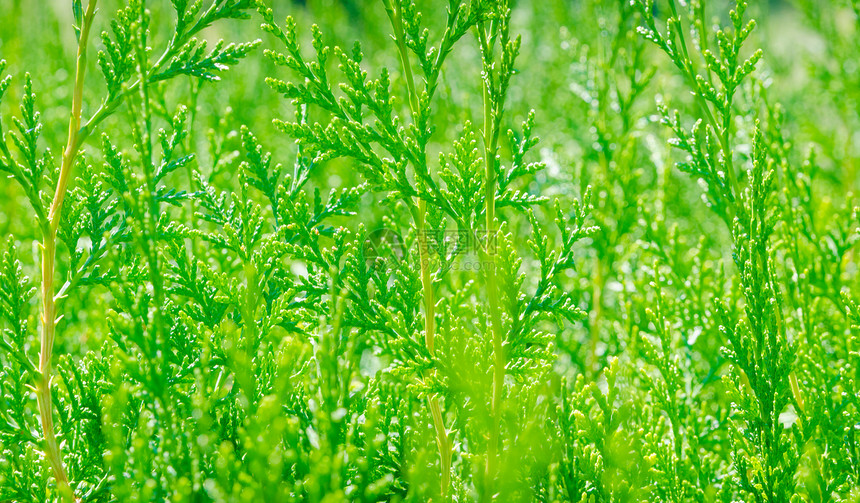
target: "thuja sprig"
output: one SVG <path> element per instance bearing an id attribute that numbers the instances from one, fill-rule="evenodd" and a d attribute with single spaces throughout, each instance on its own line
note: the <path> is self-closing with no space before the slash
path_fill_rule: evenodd
<path id="1" fill-rule="evenodd" d="M 482 271 L 487 296 L 489 325 L 493 359 L 488 444 L 481 497 L 485 501 L 491 501 L 497 492 L 500 461 L 502 417 L 506 398 L 505 381 L 508 374 L 525 381 L 541 375 L 554 359 L 553 338 L 541 330 L 539 324 L 541 320 L 550 319 L 563 327 L 564 321 L 575 322 L 586 316 L 573 299 L 558 286 L 557 279 L 563 272 L 574 267 L 574 245 L 584 238 L 594 234 L 597 228 L 587 225 L 590 208 L 590 190 L 586 190 L 582 203 L 577 202 L 568 216 L 556 202 L 554 220 L 561 238 L 559 245 L 552 249 L 548 234 L 528 210 L 532 231 L 529 245 L 541 270 L 532 294 L 523 294 L 522 289 L 525 276 L 520 270 L 522 263 L 513 246 L 512 237 L 500 223 L 496 208 L 509 205 L 516 207 L 507 196 L 512 180 L 522 175 L 536 172 L 544 166 L 540 163 L 524 163 L 525 154 L 538 142 L 531 134 L 535 116 L 531 112 L 523 126 L 521 138 L 518 142 L 512 130 L 508 135 L 513 152 L 511 168 L 506 169 L 500 164 L 499 147 L 507 97 L 521 43 L 520 37 L 511 35 L 511 10 L 508 2 L 498 2 L 494 19 L 478 23 L 476 30 L 482 58 L 484 164 L 484 212 L 487 243 L 481 250 L 486 266 Z M 513 199 L 522 199 L 522 209 L 543 202 L 542 198 L 525 195 Z"/>
<path id="2" fill-rule="evenodd" d="M 212 80 L 218 78 L 213 72 L 223 70 L 249 53 L 255 44 L 219 45 L 206 56 L 191 36 L 218 19 L 245 17 L 249 3 L 226 0 L 215 0 L 200 14 L 202 2 L 174 2 L 179 20 L 173 37 L 159 60 L 151 66 L 143 62 L 149 58 L 149 49 L 146 43 L 145 2 L 136 1 L 120 11 L 112 25 L 113 36 L 101 35 L 106 50 L 99 53 L 99 60 L 107 85 L 107 93 L 98 110 L 88 118 L 83 117 L 84 78 L 87 66 L 87 47 L 96 12 L 97 0 L 90 0 L 84 9 L 80 0 L 73 0 L 72 5 L 76 24 L 77 50 L 68 133 L 59 168 L 55 173 L 49 154 L 39 155 L 37 141 L 42 129 L 30 78 L 26 78 L 21 120 L 13 121 L 20 134 L 11 136 L 20 156 L 13 156 L 6 144 L 6 135 L 0 143 L 0 168 L 12 174 L 22 187 L 34 211 L 41 234 L 41 317 L 42 327 L 38 377 L 35 381 L 46 454 L 61 498 L 68 501 L 75 497 L 64 467 L 53 423 L 52 386 L 52 356 L 56 330 L 59 320 L 57 303 L 81 284 L 105 283 L 110 279 L 97 267 L 111 241 L 124 238 L 124 224 L 113 214 L 119 204 L 100 178 L 87 175 L 73 191 L 69 184 L 83 144 L 99 125 L 136 91 L 145 90 L 149 84 L 184 74 Z M 69 278 L 57 292 L 54 287 L 58 236 L 67 244 L 71 257 Z M 149 172 L 151 201 L 169 201 L 176 196 L 159 190 L 155 185 L 162 176 L 185 163 L 181 159 Z M 85 233 L 93 244 L 84 260 L 77 242 Z M 64 215 L 64 203 L 69 193 L 72 201 L 70 214 Z M 0 84 L 0 96 L 9 86 L 8 76 Z M 52 199 L 45 196 L 46 188 L 54 193 Z M 135 74 L 138 80 L 129 82 Z"/>
<path id="3" fill-rule="evenodd" d="M 676 135 L 671 144 L 687 154 L 687 160 L 678 164 L 679 168 L 704 182 L 709 205 L 725 222 L 733 240 L 733 256 L 742 288 L 744 316 L 735 320 L 725 304 L 718 302 L 717 307 L 721 317 L 721 330 L 728 343 L 723 352 L 736 369 L 727 381 L 736 412 L 746 428 L 735 430 L 734 440 L 736 476 L 742 491 L 754 495 L 759 501 L 786 501 L 794 491 L 793 473 L 797 465 L 797 445 L 785 436 L 779 417 L 794 395 L 796 407 L 802 408 L 802 401 L 790 386 L 794 353 L 784 326 L 781 296 L 775 277 L 770 239 L 777 219 L 772 212 L 774 177 L 762 138 L 761 128 L 756 124 L 745 184 L 735 165 L 739 140 L 733 127 L 736 123 L 735 93 L 762 57 L 762 51 L 755 51 L 746 61 L 740 58 L 741 49 L 755 25 L 754 21 L 744 22 L 745 2 L 740 2 L 730 13 L 732 31 L 718 30 L 715 36 L 718 56 L 711 51 L 709 37 L 702 29 L 691 29 L 702 63 L 697 63 L 687 48 L 686 31 L 674 0 L 669 0 L 671 15 L 667 21 L 665 33 L 658 29 L 651 1 L 639 1 L 645 25 L 639 31 L 664 52 L 685 78 L 700 110 L 699 118 L 689 131 L 685 128 L 677 111 L 672 114 L 661 104 L 664 121 Z M 703 19 L 704 4 L 693 3 L 689 19 Z M 795 437 L 802 438 L 803 431 L 796 425 Z"/>
<path id="4" fill-rule="evenodd" d="M 436 314 L 436 304 L 435 293 L 429 258 L 429 249 L 426 200 L 418 199 L 417 205 L 410 210 L 418 233 L 418 244 L 424 311 L 424 331 L 426 348 L 431 357 L 435 356 Z M 426 120 L 427 110 L 422 110 L 420 100 L 416 88 L 410 59 L 407 50 L 407 40 L 404 33 L 404 2 L 397 0 L 383 0 L 393 29 L 403 70 L 406 80 L 408 99 L 413 119 L 418 127 Z M 449 490 L 451 466 L 451 440 L 446 429 L 441 405 L 437 396 L 433 395 L 427 399 L 433 424 L 436 431 L 436 441 L 441 463 L 441 495 L 444 500 Z M 414 12 L 414 4 L 406 3 L 410 32 L 411 48 L 426 48 L 426 31 L 416 36 L 421 17 Z M 425 127 L 426 134 L 419 133 L 419 139 L 423 139 L 418 157 L 417 172 L 426 174 L 425 180 L 433 180 L 427 165 L 426 154 L 426 144 L 431 132 Z M 427 75 L 428 65 L 422 61 L 428 87 L 435 76 Z M 429 103 L 429 93 L 425 90 L 427 98 L 424 103 Z M 420 51 L 416 51 L 420 60 L 423 55 Z M 449 20 L 452 17 L 449 9 Z"/>
<path id="5" fill-rule="evenodd" d="M 744 23 L 745 2 L 738 2 L 736 8 L 730 12 L 732 30 L 719 29 L 716 33 L 716 54 L 712 50 L 708 32 L 699 20 L 704 19 L 705 2 L 691 3 L 689 18 L 695 26 L 690 29 L 693 44 L 687 43 L 687 31 L 684 26 L 685 16 L 678 10 L 675 0 L 668 1 L 671 16 L 666 20 L 665 32 L 659 29 L 654 14 L 653 0 L 637 0 L 645 25 L 639 28 L 640 33 L 655 44 L 670 58 L 692 91 L 701 119 L 687 132 L 682 124 L 678 113 L 670 114 L 666 107 L 660 107 L 665 122 L 671 126 L 677 137 L 672 144 L 690 155 L 690 159 L 678 165 L 680 169 L 706 181 L 709 204 L 730 226 L 733 216 L 732 211 L 735 200 L 740 197 L 739 174 L 735 167 L 734 132 L 734 100 L 736 92 L 748 75 L 753 72 L 763 54 L 760 49 L 744 60 L 740 55 L 743 45 L 755 27 L 753 19 Z M 698 49 L 698 54 L 690 51 L 691 46 Z"/>
<path id="6" fill-rule="evenodd" d="M 592 231 L 586 224 L 589 204 L 576 207 L 570 217 L 558 208 L 556 221 L 563 243 L 554 251 L 543 227 L 533 218 L 532 250 L 543 271 L 532 295 L 522 294 L 524 278 L 511 236 L 499 224 L 498 208 L 511 207 L 525 212 L 546 199 L 519 189 L 520 180 L 544 167 L 525 159 L 538 140 L 532 135 L 535 119 L 530 113 L 521 132 L 504 135 L 505 103 L 520 42 L 510 34 L 511 10 L 506 2 L 450 2 L 446 24 L 439 45 L 434 48 L 412 1 L 383 1 L 394 33 L 393 44 L 402 68 L 401 81 L 406 88 L 402 102 L 408 107 L 411 122 L 400 117 L 388 71 L 383 68 L 375 79 L 369 81 L 358 44 L 350 53 L 326 46 L 318 28 L 312 28 L 315 59 L 307 58 L 299 46 L 295 23 L 289 18 L 283 28 L 273 22 L 271 10 L 261 9 L 265 28 L 284 44 L 285 53 L 266 52 L 275 63 L 291 70 L 302 82 L 268 79 L 269 86 L 295 103 L 298 119 L 313 107 L 318 121 L 274 121 L 279 128 L 293 138 L 314 164 L 340 157 L 355 161 L 360 172 L 394 209 L 402 208 L 411 219 L 418 265 L 413 270 L 409 254 L 388 279 L 369 270 L 359 256 L 343 271 L 350 280 L 350 299 L 343 322 L 365 331 L 378 331 L 396 339 L 381 344 L 398 354 L 399 376 L 409 375 L 421 395 L 426 397 L 441 459 L 443 496 L 449 491 L 452 450 L 439 395 L 446 392 L 446 376 L 455 371 L 439 355 L 437 336 L 442 329 L 450 337 L 453 312 L 463 311 L 462 316 L 477 316 L 473 307 L 459 305 L 456 294 L 442 295 L 452 258 L 463 250 L 458 244 L 449 248 L 446 240 L 436 240 L 451 222 L 460 234 L 477 244 L 483 270 L 495 270 L 500 260 L 503 271 L 485 283 L 489 319 L 487 345 L 495 347 L 493 369 L 495 381 L 488 396 L 490 438 L 477 439 L 476 445 L 488 446 L 477 491 L 490 500 L 495 492 L 505 374 L 511 374 L 526 382 L 545 371 L 553 359 L 551 335 L 538 328 L 544 320 L 579 320 L 582 315 L 575 302 L 558 287 L 559 276 L 573 265 L 573 245 Z M 438 168 L 431 166 L 426 152 L 435 132 L 431 113 L 441 69 L 453 45 L 474 28 L 482 58 L 481 84 L 484 89 L 484 117 L 479 136 L 468 121 L 449 155 L 443 145 Z M 416 321 L 408 302 L 413 298 L 423 309 L 423 345 L 412 336 Z M 511 167 L 502 167 L 499 150 L 506 138 L 512 151 Z M 329 71 L 331 54 L 339 59 L 340 83 Z M 431 254 L 439 254 L 439 267 L 431 266 Z M 410 285 L 410 277 L 420 282 L 420 291 Z M 263 190 L 268 182 L 259 177 Z"/>
<path id="7" fill-rule="evenodd" d="M 0 256 L 0 320 L 4 320 L 7 326 L 0 335 L 0 347 L 3 351 L 3 369 L 0 373 L 0 391 L 4 405 L 0 411 L 0 435 L 5 453 L 3 463 L 4 474 L 0 479 L 0 498 L 25 501 L 29 498 L 47 499 L 47 487 L 33 487 L 31 482 L 38 479 L 39 454 L 35 448 L 39 443 L 36 420 L 30 412 L 32 388 L 30 383 L 38 381 L 39 369 L 27 353 L 31 339 L 30 316 L 30 305 L 38 290 L 25 275 L 15 247 L 10 241 Z"/>
<path id="8" fill-rule="evenodd" d="M 485 169 L 484 178 L 484 204 L 485 226 L 488 240 L 504 244 L 498 233 L 495 195 L 498 183 L 498 144 L 507 92 L 514 72 L 514 63 L 519 51 L 520 39 L 510 39 L 510 22 L 511 12 L 506 1 L 500 5 L 500 15 L 489 23 L 482 21 L 476 26 L 483 66 L 482 78 L 483 100 L 483 132 Z M 492 497 L 496 474 L 506 360 L 499 289 L 497 278 L 495 250 L 488 250 L 485 254 L 487 265 L 484 278 L 487 295 L 493 353 L 493 379 L 491 401 L 491 420 L 482 497 L 488 502 Z M 496 55 L 498 43 L 500 55 Z"/>
<path id="9" fill-rule="evenodd" d="M 95 16 L 96 0 L 90 0 L 80 23 L 72 105 L 67 143 L 62 156 L 62 162 L 56 184 L 56 188 L 47 217 L 42 229 L 42 305 L 41 314 L 42 330 L 39 371 L 40 377 L 37 387 L 37 394 L 42 430 L 46 446 L 46 456 L 52 468 L 58 490 L 62 498 L 67 501 L 75 500 L 63 463 L 53 424 L 53 411 L 51 385 L 52 357 L 55 329 L 58 322 L 55 309 L 54 286 L 54 265 L 56 254 L 56 236 L 67 186 L 80 143 L 78 138 L 81 122 L 81 113 L 87 48 L 89 33 Z"/>
<path id="10" fill-rule="evenodd" d="M 638 110 L 657 68 L 647 58 L 648 43 L 631 28 L 639 24 L 640 16 L 636 6 L 628 2 L 607 3 L 606 2 L 583 3 L 583 14 L 602 19 L 597 36 L 595 46 L 582 35 L 576 35 L 579 42 L 583 44 L 582 75 L 575 75 L 576 94 L 587 108 L 588 123 L 595 148 L 586 152 L 587 169 L 583 169 L 581 186 L 586 183 L 593 187 L 595 196 L 593 217 L 603 233 L 594 242 L 595 259 L 591 287 L 588 354 L 584 355 L 585 364 L 593 371 L 599 362 L 597 350 L 610 313 L 605 312 L 607 285 L 618 278 L 617 264 L 624 258 L 620 249 L 629 254 L 638 229 L 641 213 L 647 208 L 644 202 L 648 195 L 645 183 L 650 173 L 641 167 L 645 150 L 636 125 L 645 109 Z"/>
<path id="11" fill-rule="evenodd" d="M 584 501 L 629 500 L 645 496 L 653 497 L 642 474 L 647 465 L 637 454 L 631 446 L 642 443 L 647 431 L 641 428 L 630 428 L 631 422 L 643 421 L 645 410 L 638 410 L 633 397 L 624 395 L 621 391 L 628 378 L 618 358 L 610 358 L 607 367 L 603 370 L 600 382 L 586 382 L 585 374 L 579 374 L 573 383 L 563 383 L 558 413 L 558 419 L 562 437 L 562 455 L 558 470 L 561 488 L 565 501 Z M 613 466 L 612 458 L 620 454 L 624 459 L 614 461 L 624 467 Z"/>
<path id="12" fill-rule="evenodd" d="M 182 75 L 196 76 L 206 80 L 219 80 L 217 72 L 223 71 L 249 54 L 259 41 L 224 45 L 220 41 L 209 53 L 205 53 L 206 44 L 194 38 L 202 30 L 216 21 L 224 19 L 247 19 L 255 3 L 250 0 L 212 0 L 203 11 L 203 0 L 194 0 L 191 4 L 186 0 L 176 0 L 172 2 L 177 18 L 173 34 L 158 59 L 146 65 L 146 74 L 141 77 L 136 70 L 139 58 L 135 57 L 135 37 L 140 29 L 137 12 L 144 1 L 138 0 L 117 12 L 111 24 L 111 33 L 103 32 L 100 37 L 105 49 L 99 52 L 98 60 L 107 88 L 107 93 L 97 109 L 81 128 L 82 140 L 131 96 L 138 92 L 138 87 L 145 82 L 152 83 L 169 79 Z"/>
<path id="13" fill-rule="evenodd" d="M 851 192 L 839 206 L 832 207 L 827 203 L 833 192 L 826 186 L 820 144 L 812 147 L 799 159 L 791 140 L 783 107 L 769 100 L 769 90 L 763 84 L 754 88 L 766 106 L 767 126 L 764 130 L 762 143 L 780 176 L 776 179 L 783 196 L 777 199 L 782 217 L 774 233 L 774 242 L 787 244 L 784 266 L 775 270 L 784 294 L 786 330 L 795 335 L 793 339 L 796 357 L 789 383 L 805 438 L 814 433 L 822 456 L 802 458 L 797 490 L 814 498 L 818 494 L 847 494 L 852 477 L 856 477 L 853 433 L 845 435 L 856 422 L 856 382 L 853 364 L 856 345 L 852 328 L 847 285 L 852 281 L 847 268 L 857 242 L 857 215 Z M 846 411 L 836 416 L 826 415 L 825 410 Z M 816 476 L 805 476 L 807 463 Z M 831 364 L 821 365 L 823 360 L 832 360 Z"/>
<path id="14" fill-rule="evenodd" d="M 537 375 L 546 370 L 554 360 L 554 339 L 540 327 L 540 321 L 551 320 L 560 328 L 566 323 L 576 323 L 586 317 L 586 312 L 579 307 L 576 299 L 561 286 L 560 278 L 576 266 L 575 247 L 579 242 L 596 234 L 599 228 L 589 224 L 591 212 L 591 188 L 586 188 L 582 201 L 574 200 L 572 209 L 566 213 L 557 200 L 554 205 L 555 215 L 554 222 L 561 240 L 555 247 L 550 244 L 549 233 L 540 224 L 533 212 L 528 213 L 532 231 L 528 244 L 539 267 L 538 279 L 531 294 L 523 295 L 521 289 L 526 274 L 519 273 L 521 261 L 512 251 L 499 248 L 499 252 L 501 276 L 500 288 L 504 310 L 510 322 L 505 342 L 507 349 L 505 360 L 506 373 L 520 379 L 524 377 Z"/>
<path id="15" fill-rule="evenodd" d="M 720 423 L 708 424 L 694 412 L 701 395 L 701 389 L 687 387 L 685 377 L 692 372 L 690 358 L 678 354 L 681 343 L 677 341 L 676 329 L 671 320 L 680 316 L 678 310 L 683 308 L 663 290 L 666 280 L 655 266 L 653 282 L 649 285 L 656 291 L 656 298 L 652 307 L 645 310 L 648 318 L 655 328 L 655 340 L 642 339 L 642 351 L 644 359 L 656 368 L 656 375 L 648 368 L 642 369 L 642 376 L 653 397 L 657 411 L 661 414 L 657 421 L 658 429 L 645 434 L 656 478 L 656 491 L 665 501 L 704 501 L 707 487 L 701 487 L 714 478 L 706 455 L 699 451 L 699 441 L 704 435 L 702 430 L 715 436 Z"/>
<path id="16" fill-rule="evenodd" d="M 435 285 L 429 258 L 428 206 L 439 209 L 460 224 L 464 224 L 463 215 L 446 196 L 429 168 L 426 152 L 433 128 L 428 121 L 438 78 L 445 60 L 452 48 L 478 21 L 488 15 L 488 7 L 480 2 L 465 3 L 453 0 L 449 2 L 446 27 L 438 47 L 427 48 L 428 33 L 421 26 L 420 17 L 411 1 L 385 0 L 384 4 L 394 32 L 394 38 L 406 85 L 406 101 L 411 112 L 411 123 L 405 125 L 395 110 L 388 71 L 383 68 L 378 79 L 369 81 L 360 66 L 363 57 L 357 43 L 351 55 L 335 47 L 334 52 L 345 81 L 339 86 L 344 96 L 337 96 L 327 71 L 327 62 L 332 50 L 323 44 L 321 32 L 313 27 L 313 43 L 317 60 L 308 62 L 302 55 L 297 40 L 295 23 L 288 17 L 284 30 L 275 24 L 270 9 L 260 9 L 265 21 L 263 28 L 279 38 L 286 48 L 286 54 L 266 53 L 276 64 L 287 67 L 306 80 L 302 85 L 268 78 L 269 85 L 300 107 L 315 106 L 331 114 L 329 124 L 307 124 L 276 121 L 278 128 L 298 139 L 302 148 L 315 154 L 314 163 L 337 157 L 346 157 L 356 160 L 367 178 L 379 189 L 389 192 L 391 199 L 399 199 L 405 203 L 417 231 L 424 314 L 424 336 L 426 348 L 432 358 L 435 347 L 436 317 Z M 450 486 L 451 447 L 438 397 L 434 394 L 427 398 L 440 455 L 442 472 L 441 491 L 444 497 Z M 424 80 L 423 90 L 417 88 L 410 58 L 418 57 Z M 408 167 L 412 168 L 414 181 L 409 179 Z M 381 148 L 388 156 L 380 156 L 376 147 Z"/>

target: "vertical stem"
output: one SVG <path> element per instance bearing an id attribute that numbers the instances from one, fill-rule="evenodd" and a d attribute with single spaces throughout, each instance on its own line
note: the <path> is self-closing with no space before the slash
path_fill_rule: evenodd
<path id="1" fill-rule="evenodd" d="M 202 80 L 190 79 L 190 92 L 189 119 L 187 127 L 188 134 L 186 140 L 185 153 L 190 155 L 194 150 L 194 129 L 198 106 L 198 98 L 202 84 Z M 188 199 L 188 218 L 191 228 L 197 228 L 196 217 L 195 198 Z M 189 162 L 186 166 L 186 173 L 189 190 L 194 186 L 194 168 L 195 162 Z M 192 247 L 192 253 L 194 250 L 194 244 L 195 240 L 189 240 Z"/>
<path id="2" fill-rule="evenodd" d="M 343 457 L 338 448 L 337 438 L 341 435 L 343 426 L 333 418 L 335 412 L 345 401 L 344 383 L 340 377 L 339 357 L 341 353 L 340 344 L 343 314 L 343 294 L 337 288 L 339 277 L 339 264 L 334 264 L 328 272 L 331 281 L 329 314 L 322 317 L 319 329 L 319 341 L 316 347 L 315 356 L 320 383 L 319 390 L 319 397 L 322 408 L 319 415 L 321 436 L 320 442 L 328 451 L 329 460 L 333 467 L 321 474 L 321 481 L 316 488 L 317 493 L 312 495 L 311 500 L 323 500 L 325 494 L 333 494 L 340 490 L 342 482 Z M 347 375 L 345 381 L 349 381 L 347 368 Z"/>
<path id="3" fill-rule="evenodd" d="M 424 318 L 425 344 L 431 355 L 435 355 L 435 298 L 430 267 L 428 238 L 426 228 L 426 202 L 419 198 L 417 202 L 417 208 L 413 207 L 412 212 L 418 233 L 420 266 L 425 319 Z M 413 114 L 418 114 L 420 104 L 408 55 L 402 21 L 402 6 L 399 0 L 387 0 L 383 0 L 394 31 L 400 57 L 406 80 L 410 108 Z M 430 395 L 428 402 L 436 437 L 437 446 L 440 454 L 441 474 L 441 499 L 446 501 L 450 480 L 452 449 L 438 397 Z"/>
<path id="4" fill-rule="evenodd" d="M 47 228 L 43 228 L 42 257 L 41 271 L 42 277 L 42 309 L 41 318 L 42 326 L 39 369 L 41 375 L 36 387 L 38 406 L 45 444 L 45 453 L 51 466 L 58 490 L 63 500 L 74 501 L 74 494 L 70 486 L 55 433 L 52 415 L 53 410 L 51 385 L 52 377 L 52 353 L 57 321 L 53 282 L 55 273 L 56 243 L 56 236 L 69 179 L 80 145 L 79 133 L 81 120 L 82 99 L 86 61 L 86 44 L 95 13 L 96 0 L 89 0 L 82 23 L 78 44 L 72 106 L 67 143 L 63 153 L 61 167 L 55 192 L 48 216 Z"/>
<path id="5" fill-rule="evenodd" d="M 259 337 L 259 333 L 256 321 L 256 317 L 259 295 L 257 286 L 258 280 L 257 270 L 250 257 L 246 257 L 243 269 L 246 279 L 246 288 L 244 302 L 244 311 L 242 315 L 244 319 L 246 329 L 246 347 L 249 357 L 253 357 L 253 351 L 256 351 Z"/>
<path id="6" fill-rule="evenodd" d="M 686 39 L 681 23 L 681 18 L 678 14 L 675 0 L 670 0 L 670 7 L 673 17 L 677 20 L 676 24 L 681 55 L 687 63 L 683 66 L 684 76 L 693 90 L 697 102 L 705 116 L 706 120 L 710 124 L 724 154 L 726 171 L 731 191 L 734 197 L 741 198 L 740 189 L 734 168 L 728 128 L 720 127 L 706 100 L 702 97 L 690 54 L 687 48 Z M 702 40 L 707 39 L 703 35 Z"/>
<path id="7" fill-rule="evenodd" d="M 148 22 L 145 2 L 141 2 L 138 7 L 137 17 L 141 26 L 141 30 L 135 43 L 138 78 L 139 85 L 137 87 L 140 109 L 135 111 L 138 118 L 135 134 L 140 156 L 140 161 L 144 177 L 144 190 L 138 207 L 143 223 L 142 232 L 138 233 L 139 245 L 146 261 L 149 279 L 152 289 L 152 302 L 154 306 L 151 328 L 151 337 L 147 338 L 147 355 L 155 396 L 163 405 L 154 409 L 157 419 L 164 422 L 166 433 L 161 440 L 168 450 L 176 444 L 173 416 L 164 412 L 168 402 L 167 377 L 170 365 L 169 359 L 158 356 L 166 343 L 167 335 L 164 312 L 165 298 L 163 279 L 159 266 L 158 249 L 158 223 L 161 215 L 160 204 L 157 198 L 157 185 L 153 160 L 153 135 L 151 110 L 149 100 L 149 85 L 148 74 L 161 63 L 150 66 L 147 49 Z"/>
<path id="8" fill-rule="evenodd" d="M 429 247 L 426 229 L 426 204 L 424 200 L 419 200 L 417 206 L 417 213 L 416 224 L 419 242 L 419 255 L 425 315 L 425 344 L 431 354 L 435 356 L 435 299 L 430 268 L 429 253 Z M 445 500 L 450 482 L 451 460 L 452 455 L 450 442 L 445 425 L 441 407 L 438 397 L 432 396 L 427 399 L 433 422 L 437 445 L 440 453 L 441 469 L 441 497 Z"/>
<path id="9" fill-rule="evenodd" d="M 43 435 L 45 442 L 45 454 L 51 466 L 58 490 L 65 501 L 72 501 L 74 498 L 63 463 L 53 424 L 52 412 L 53 408 L 51 384 L 52 378 L 52 350 L 55 334 L 56 320 L 53 283 L 55 250 L 55 233 L 53 229 L 49 229 L 43 237 L 42 250 L 42 327 L 39 369 L 41 376 L 36 388 L 38 405 Z"/>
<path id="10" fill-rule="evenodd" d="M 481 269 L 485 271 L 485 280 L 489 305 L 493 348 L 493 378 L 490 431 L 484 484 L 485 488 L 481 495 L 484 501 L 491 500 L 497 468 L 498 446 L 501 417 L 501 406 L 504 383 L 506 358 L 504 352 L 501 318 L 496 277 L 495 244 L 497 229 L 495 210 L 496 174 L 495 168 L 498 134 L 493 118 L 493 100 L 490 87 L 490 75 L 484 77 L 483 94 L 483 106 L 485 161 L 485 191 L 486 237 L 485 264 Z M 485 52 L 493 50 L 488 43 L 483 23 L 478 26 L 478 33 L 482 49 L 485 53 L 483 58 L 492 58 Z M 485 64 L 486 71 L 491 71 L 491 66 Z"/>
<path id="11" fill-rule="evenodd" d="M 597 352 L 597 346 L 600 339 L 600 331 L 602 312 L 603 293 L 606 280 L 602 270 L 604 270 L 602 257 L 595 258 L 595 277 L 593 282 L 591 319 L 589 347 L 586 364 L 587 371 L 599 372 Z"/>

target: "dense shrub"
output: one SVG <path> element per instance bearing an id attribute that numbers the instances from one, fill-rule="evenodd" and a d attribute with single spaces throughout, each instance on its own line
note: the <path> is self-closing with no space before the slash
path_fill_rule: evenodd
<path id="1" fill-rule="evenodd" d="M 0 172 L 0 412 L 0 501 L 431 501 L 717 502 L 860 501 L 860 338 L 860 295 L 856 256 L 860 211 L 854 208 L 860 156 L 860 5 L 854 0 L 739 3 L 663 0 L 604 1 L 416 0 L 269 2 L 221 0 L 23 2 L 0 0 Z"/>

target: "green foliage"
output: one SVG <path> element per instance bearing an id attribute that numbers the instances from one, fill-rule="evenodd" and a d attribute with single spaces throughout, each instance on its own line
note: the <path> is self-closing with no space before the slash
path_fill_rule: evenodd
<path id="1" fill-rule="evenodd" d="M 89 501 L 182 501 L 783 502 L 854 501 L 860 498 L 860 295 L 856 249 L 860 232 L 857 204 L 857 37 L 860 15 L 856 2 L 765 4 L 665 0 L 605 1 L 414 0 L 269 2 L 238 0 L 135 1 L 95 4 L 75 0 L 62 12 L 0 0 L 0 103 L 0 501 Z M 68 490 L 57 469 L 49 432 L 53 432 Z M 796 47 L 817 36 L 815 53 Z M 77 46 L 96 45 L 94 62 Z"/>

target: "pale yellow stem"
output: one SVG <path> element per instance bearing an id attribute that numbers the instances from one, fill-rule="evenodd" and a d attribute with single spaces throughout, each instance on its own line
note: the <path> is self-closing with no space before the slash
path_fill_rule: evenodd
<path id="1" fill-rule="evenodd" d="M 40 345 L 40 359 L 39 368 L 41 376 L 36 388 L 40 418 L 45 444 L 45 453 L 53 472 L 60 495 L 67 502 L 75 500 L 63 463 L 54 428 L 52 414 L 53 410 L 51 385 L 52 379 L 52 353 L 57 321 L 54 288 L 56 245 L 56 236 L 61 216 L 63 202 L 74 163 L 78 152 L 84 78 L 86 63 L 86 45 L 95 13 L 97 0 L 89 0 L 80 29 L 78 44 L 72 108 L 70 116 L 68 139 L 63 153 L 61 166 L 54 197 L 49 211 L 47 228 L 43 229 L 42 256 L 41 272 L 42 276 L 42 310 L 41 317 L 42 329 Z"/>

